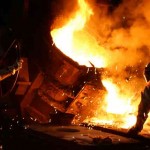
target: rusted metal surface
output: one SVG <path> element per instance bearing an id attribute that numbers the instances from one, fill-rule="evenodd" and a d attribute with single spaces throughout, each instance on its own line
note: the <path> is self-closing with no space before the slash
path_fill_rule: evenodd
<path id="1" fill-rule="evenodd" d="M 43 81 L 43 74 L 41 73 L 39 73 L 32 84 L 27 93 L 23 99 L 21 103 L 21 107 L 22 115 L 25 119 L 26 117 L 27 112 L 29 113 L 31 112 L 28 112 L 27 108 L 31 106 L 30 105 L 32 101 L 34 98 L 36 90 L 39 88 Z"/>
<path id="2" fill-rule="evenodd" d="M 105 90 L 99 88 L 91 84 L 86 84 L 79 93 L 69 107 L 66 112 L 69 113 L 74 114 L 75 116 L 74 120 L 73 121 L 74 124 L 79 124 L 83 122 L 83 120 L 89 117 L 92 117 L 94 114 L 96 107 L 100 104 L 105 92 Z"/>
<path id="3" fill-rule="evenodd" d="M 78 63 L 75 62 L 70 58 L 65 55 L 58 49 L 54 46 L 53 45 L 51 52 L 51 60 L 48 68 L 47 69 L 47 74 L 49 77 L 51 81 L 52 79 L 58 81 L 61 85 L 66 86 L 74 86 L 79 84 L 79 79 L 82 74 L 83 70 L 81 68 Z"/>
<path id="4" fill-rule="evenodd" d="M 51 99 L 52 99 L 59 102 L 65 101 L 68 97 L 67 93 L 64 92 L 64 89 L 60 88 L 62 87 L 59 87 L 53 83 L 52 82 L 48 82 L 48 83 L 43 84 L 38 91 L 39 95 L 42 95 L 40 96 L 44 95 Z"/>
<path id="5" fill-rule="evenodd" d="M 59 81 L 61 84 L 66 86 L 73 85 L 78 79 L 80 74 L 80 70 L 72 65 L 65 61 L 63 61 L 60 67 L 56 73 L 55 75 L 55 79 Z"/>
<path id="6" fill-rule="evenodd" d="M 100 74 L 102 70 L 99 70 L 93 66 L 89 68 L 84 66 L 81 66 L 63 54 L 62 54 L 55 46 L 51 55 L 53 56 L 45 74 L 39 73 L 35 80 L 32 84 L 24 98 L 21 104 L 21 108 L 23 116 L 27 118 L 32 116 L 35 120 L 41 123 L 49 122 L 50 115 L 56 114 L 57 111 L 63 113 L 75 115 L 74 122 L 78 124 L 88 117 L 94 114 L 94 109 L 100 102 L 105 92 L 100 79 Z M 57 114 L 60 115 L 61 113 Z M 53 115 L 56 116 L 58 115 Z"/>

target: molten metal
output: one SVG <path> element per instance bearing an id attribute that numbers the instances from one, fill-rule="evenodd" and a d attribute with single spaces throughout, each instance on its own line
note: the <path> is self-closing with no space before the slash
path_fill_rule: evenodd
<path id="1" fill-rule="evenodd" d="M 51 31 L 51 35 L 56 46 L 58 48 L 66 55 L 70 57 L 80 65 L 85 65 L 90 68 L 92 62 L 95 67 L 102 68 L 100 67 L 108 68 L 109 71 L 110 69 L 111 75 L 109 78 L 103 74 L 102 79 L 103 84 L 107 90 L 107 93 L 104 98 L 100 103 L 100 105 L 95 112 L 94 116 L 84 121 L 86 122 L 90 122 L 98 124 L 105 124 L 114 125 L 120 128 L 128 128 L 135 124 L 136 120 L 137 106 L 139 102 L 140 98 L 140 93 L 141 89 L 140 86 L 137 90 L 137 83 L 141 83 L 141 80 L 136 77 L 131 76 L 126 73 L 126 76 L 125 76 L 123 70 L 122 73 L 116 65 L 116 70 L 112 70 L 109 67 L 113 60 L 111 58 L 113 57 L 109 50 L 99 44 L 100 42 L 96 40 L 96 37 L 88 30 L 91 19 L 95 12 L 88 3 L 84 0 L 78 0 L 78 9 L 63 27 L 59 28 L 55 28 Z M 127 76 L 131 77 L 128 79 L 124 78 Z M 118 64 L 122 63 L 119 60 Z"/>

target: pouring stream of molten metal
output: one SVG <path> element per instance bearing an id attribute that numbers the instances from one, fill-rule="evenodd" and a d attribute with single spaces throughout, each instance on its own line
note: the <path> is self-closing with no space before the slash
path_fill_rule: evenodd
<path id="1" fill-rule="evenodd" d="M 97 67 L 107 67 L 108 64 L 112 56 L 106 55 L 107 51 L 106 49 L 99 44 L 98 43 L 94 37 L 89 33 L 87 29 L 87 25 L 90 20 L 90 18 L 94 13 L 89 4 L 84 0 L 78 0 L 78 9 L 74 14 L 63 27 L 54 29 L 51 31 L 51 35 L 55 44 L 63 53 L 71 58 L 75 61 L 79 63 L 79 65 L 85 65 L 88 67 L 92 66 L 89 62 L 89 61 Z M 102 81 L 107 90 L 107 93 L 104 99 L 104 103 L 102 108 L 106 115 L 104 117 L 100 112 L 100 114 L 89 119 L 87 122 L 91 121 L 91 122 L 103 124 L 107 123 L 112 125 L 116 122 L 123 122 L 120 124 L 116 126 L 120 127 L 127 128 L 135 124 L 136 120 L 135 114 L 134 114 L 137 110 L 137 105 L 132 105 L 132 99 L 134 96 L 134 92 L 126 87 L 126 85 L 123 89 L 127 91 L 123 92 L 122 92 L 119 85 L 115 83 L 112 82 L 114 81 L 106 78 L 102 80 Z M 97 112 L 101 111 L 102 110 L 97 110 Z M 139 100 L 138 102 L 135 104 L 138 104 Z M 111 117 L 108 116 L 111 115 Z M 105 57 L 108 56 L 110 57 Z"/>

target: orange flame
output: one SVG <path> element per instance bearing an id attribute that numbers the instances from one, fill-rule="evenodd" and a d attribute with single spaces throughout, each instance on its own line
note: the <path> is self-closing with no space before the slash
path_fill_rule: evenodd
<path id="1" fill-rule="evenodd" d="M 109 126 L 114 126 L 114 127 L 127 129 L 132 126 L 136 123 L 136 116 L 137 106 L 139 102 L 139 98 L 137 98 L 136 94 L 132 91 L 131 93 L 130 90 L 132 89 L 129 89 L 124 92 L 120 91 L 120 86 L 114 83 L 113 83 L 112 79 L 104 79 L 102 80 L 103 84 L 107 90 L 107 92 L 104 98 L 104 101 L 101 102 L 101 106 L 100 107 L 95 114 L 96 114 L 93 118 L 87 119 L 83 122 L 89 122 L 89 123 L 102 125 Z M 136 101 L 133 105 L 133 102 L 136 98 Z M 122 88 L 125 89 L 125 87 Z"/>
<path id="2" fill-rule="evenodd" d="M 107 50 L 103 47 L 96 41 L 95 37 L 88 32 L 88 24 L 90 20 L 90 18 L 94 13 L 89 4 L 84 0 L 78 0 L 79 9 L 78 10 L 73 17 L 69 19 L 67 25 L 66 23 L 63 27 L 56 29 L 51 30 L 51 35 L 56 46 L 66 55 L 70 57 L 81 65 L 91 66 L 92 65 L 88 62 L 92 62 L 95 66 L 96 67 L 108 67 L 109 63 L 111 60 L 111 54 L 107 54 Z M 112 82 L 114 80 L 104 79 L 103 78 L 103 83 L 107 90 L 107 94 L 104 101 L 103 106 L 105 108 L 102 108 L 106 115 L 102 116 L 102 114 L 101 109 L 97 110 L 97 112 L 101 111 L 100 115 L 98 115 L 85 121 L 98 123 L 103 124 L 101 123 L 108 124 L 113 124 L 118 121 L 123 123 L 118 125 L 124 128 L 128 128 L 133 125 L 135 124 L 136 118 L 137 105 L 139 102 L 139 98 L 135 97 L 136 94 L 133 95 L 135 88 L 131 89 L 128 89 L 129 84 L 123 87 L 123 90 L 119 89 L 121 88 L 116 84 Z M 137 99 L 133 107 L 132 101 L 134 100 Z M 124 91 L 122 90 L 126 91 L 126 93 L 121 91 Z M 130 85 L 131 86 L 132 82 Z"/>
<path id="3" fill-rule="evenodd" d="M 65 54 L 70 57 L 81 65 L 91 66 L 91 63 L 90 65 L 89 61 L 93 63 L 96 67 L 101 67 L 105 66 L 105 62 L 103 57 L 99 55 L 98 57 L 98 53 L 93 50 L 97 49 L 101 50 L 100 49 L 104 50 L 104 48 L 97 45 L 97 44 L 93 38 L 92 35 L 89 34 L 86 29 L 85 26 L 88 21 L 93 14 L 93 10 L 90 7 L 85 1 L 86 0 L 78 0 L 79 8 L 74 17 L 70 19 L 66 25 L 64 27 L 57 29 L 52 30 L 51 33 L 54 42 L 59 49 Z M 90 50 L 92 49 L 93 51 Z"/>
<path id="4" fill-rule="evenodd" d="M 126 119 L 124 120 L 125 124 L 123 126 L 127 128 L 129 128 L 129 127 L 134 125 L 136 121 L 136 116 L 131 113 L 135 111 L 136 110 L 133 110 L 135 106 L 131 105 L 132 99 L 133 96 L 129 94 L 130 95 L 126 95 L 123 93 L 121 93 L 119 87 L 110 80 L 107 79 L 102 81 L 104 86 L 105 86 L 108 92 L 107 93 L 105 99 L 105 103 L 106 101 L 107 105 L 105 109 L 106 109 L 107 113 L 123 115 L 123 119 L 121 120 Z M 128 115 L 131 114 L 133 115 Z"/>
<path id="5" fill-rule="evenodd" d="M 108 93 L 105 98 L 105 99 L 107 102 L 107 112 L 118 114 L 124 114 L 130 112 L 133 112 L 131 111 L 132 109 L 132 108 L 130 104 L 131 104 L 131 97 L 129 100 L 127 95 L 126 97 L 123 93 L 123 95 L 119 92 L 119 88 L 114 84 L 113 85 L 112 81 L 105 80 L 101 81 L 103 82 L 103 84 L 107 90 L 108 92 Z"/>

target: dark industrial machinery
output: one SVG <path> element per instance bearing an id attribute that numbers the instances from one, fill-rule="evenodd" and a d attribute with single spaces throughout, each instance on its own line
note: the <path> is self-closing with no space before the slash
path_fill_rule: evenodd
<path id="1" fill-rule="evenodd" d="M 81 66 L 65 55 L 61 52 L 54 45 L 50 55 L 52 56 L 48 67 L 46 73 L 39 72 L 35 79 L 31 85 L 29 89 L 21 103 L 21 108 L 23 116 L 26 120 L 31 119 L 40 123 L 56 122 L 60 123 L 61 118 L 65 124 L 73 119 L 75 124 L 81 123 L 87 117 L 93 115 L 94 111 L 94 107 L 99 103 L 104 94 L 105 90 L 101 82 L 100 75 L 103 69 L 98 69 L 93 66 L 91 67 Z M 55 117 L 59 115 L 60 117 Z M 57 118 L 57 122 L 56 119 Z"/>

